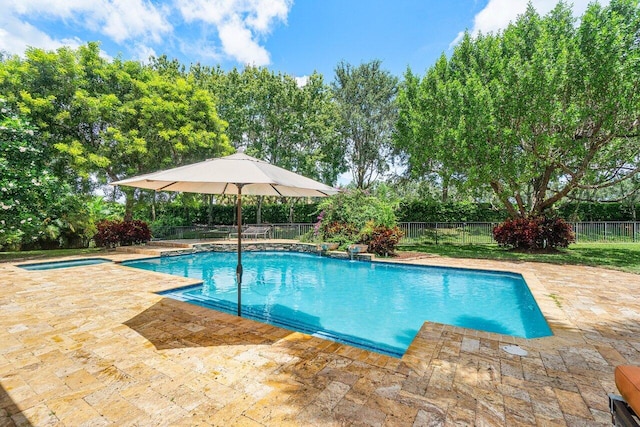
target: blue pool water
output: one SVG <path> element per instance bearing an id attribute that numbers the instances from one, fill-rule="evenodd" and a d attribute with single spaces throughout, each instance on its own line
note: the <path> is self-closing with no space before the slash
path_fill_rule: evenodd
<path id="1" fill-rule="evenodd" d="M 45 270 L 84 266 L 111 262 L 113 262 L 107 259 L 97 258 L 84 258 L 84 259 L 50 262 L 27 264 L 22 264 L 17 266 L 26 270 Z"/>
<path id="2" fill-rule="evenodd" d="M 242 316 L 291 329 L 314 334 L 394 356 L 402 356 L 425 321 L 430 321 L 527 338 L 533 338 L 551 335 L 550 330 L 521 275 L 510 273 L 341 260 L 307 254 L 283 252 L 246 252 L 243 256 Z M 237 313 L 237 287 L 235 277 L 237 253 L 209 253 L 157 258 L 123 263 L 128 266 L 203 280 L 201 284 L 164 292 L 166 296 L 232 313 Z"/>

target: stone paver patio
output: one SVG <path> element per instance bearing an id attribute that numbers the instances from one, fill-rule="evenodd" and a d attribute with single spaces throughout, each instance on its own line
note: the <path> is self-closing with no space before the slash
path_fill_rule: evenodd
<path id="1" fill-rule="evenodd" d="M 606 393 L 614 392 L 613 369 L 617 364 L 640 364 L 640 276 L 597 268 L 426 257 L 406 262 L 522 272 L 554 332 L 554 337 L 527 340 L 426 322 L 403 359 L 397 359 L 161 297 L 154 292 L 189 284 L 192 280 L 137 270 L 111 263 L 67 269 L 28 272 L 10 263 L 0 264 L 0 426 L 201 425 L 233 426 L 330 425 L 399 426 L 517 426 L 521 425 L 564 426 L 610 425 Z M 528 356 L 512 356 L 500 348 L 507 344 L 517 344 L 528 351 Z M 141 255 L 112 253 L 106 256 L 115 260 L 134 258 Z"/>

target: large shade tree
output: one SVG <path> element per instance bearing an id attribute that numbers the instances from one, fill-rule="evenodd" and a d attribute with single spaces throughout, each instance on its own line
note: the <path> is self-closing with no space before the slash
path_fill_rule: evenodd
<path id="1" fill-rule="evenodd" d="M 274 72 L 264 68 L 247 67 L 241 71 L 234 69 L 226 73 L 219 69 L 209 70 L 200 66 L 192 67 L 191 72 L 199 83 L 216 95 L 218 110 L 221 117 L 229 123 L 228 136 L 235 147 L 245 149 L 248 154 L 329 184 L 334 184 L 339 174 L 345 170 L 343 151 L 337 127 L 338 112 L 331 99 L 331 92 L 320 74 L 314 72 L 302 85 L 291 75 Z"/>
<path id="2" fill-rule="evenodd" d="M 209 92 L 195 85 L 192 78 L 174 63 L 163 58 L 153 59 L 149 65 L 119 59 L 107 60 L 101 57 L 98 43 L 91 43 L 74 50 L 65 47 L 52 52 L 32 48 L 27 50 L 24 58 L 12 57 L 0 63 L 0 90 L 7 95 L 7 100 L 41 129 L 48 155 L 57 160 L 54 164 L 61 178 L 74 181 L 77 186 L 86 191 L 91 181 L 104 182 L 233 152 L 225 133 L 226 123 L 218 117 L 213 98 Z M 127 214 L 131 213 L 134 193 L 130 190 L 127 194 Z"/>
<path id="3" fill-rule="evenodd" d="M 410 72 L 401 94 L 400 112 L 395 145 L 406 154 L 410 171 L 419 176 L 431 173 L 436 169 L 448 176 L 454 176 L 469 186 L 492 191 L 514 217 L 544 215 L 556 202 L 579 190 L 606 188 L 634 178 L 640 169 L 640 10 L 637 0 L 613 0 L 607 7 L 592 3 L 578 23 L 566 3 L 560 2 L 547 16 L 540 16 L 530 4 L 527 11 L 501 33 L 472 36 L 466 34 L 449 59 L 443 55 L 418 83 Z"/>
<path id="4" fill-rule="evenodd" d="M 367 188 L 377 179 L 387 173 L 392 155 L 392 146 L 391 139 L 397 112 L 395 100 L 398 88 L 397 79 L 381 67 L 381 61 L 375 60 L 355 67 L 345 62 L 340 62 L 335 69 L 335 76 L 332 86 L 334 99 L 340 112 L 340 128 L 345 148 L 345 157 L 351 170 L 356 187 L 362 189 Z"/>
<path id="5" fill-rule="evenodd" d="M 250 155 L 331 185 L 335 184 L 339 174 L 346 169 L 342 146 L 337 127 L 338 117 L 337 110 L 331 99 L 331 92 L 320 74 L 314 73 L 302 82 L 287 74 L 277 73 L 264 68 L 248 66 L 242 70 L 234 69 L 226 73 L 218 67 L 213 69 L 196 64 L 189 69 L 197 84 L 216 96 L 219 116 L 229 123 L 228 136 L 234 146 Z M 261 221 L 263 197 L 258 197 L 257 222 Z M 298 198 L 290 198 L 289 202 L 294 203 Z M 293 209 L 291 205 L 290 212 L 292 217 Z"/>

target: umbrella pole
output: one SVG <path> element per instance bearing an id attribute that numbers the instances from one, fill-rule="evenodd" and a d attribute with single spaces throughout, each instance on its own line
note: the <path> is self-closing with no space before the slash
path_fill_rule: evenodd
<path id="1" fill-rule="evenodd" d="M 241 291 L 243 268 L 242 269 L 241 254 L 242 250 L 241 246 L 242 220 L 242 184 L 236 184 L 238 189 L 237 202 L 237 255 L 238 257 L 236 273 L 237 281 L 237 314 L 240 318 L 242 316 L 241 309 Z"/>

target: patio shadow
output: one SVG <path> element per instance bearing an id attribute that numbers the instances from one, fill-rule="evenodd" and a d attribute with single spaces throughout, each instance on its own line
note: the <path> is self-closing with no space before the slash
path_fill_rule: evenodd
<path id="1" fill-rule="evenodd" d="M 241 318 L 225 313 L 168 298 L 164 298 L 152 306 L 123 323 L 148 340 L 159 350 L 173 348 L 223 346 L 234 345 L 271 345 L 292 333 L 292 331 L 261 323 L 248 319 Z"/>
<path id="2" fill-rule="evenodd" d="M 21 412 L 20 408 L 18 406 L 12 399 L 0 383 L 0 426 L 20 426 L 31 427 L 32 425 Z"/>

